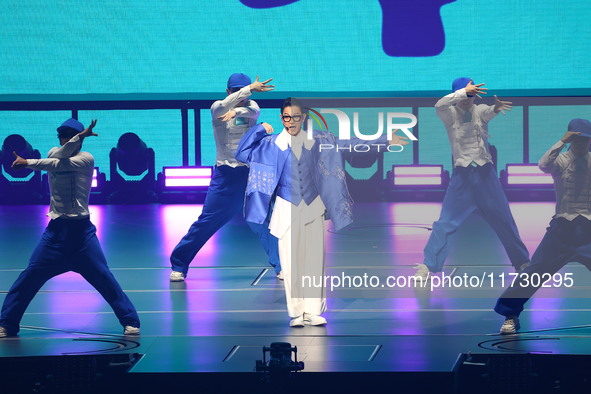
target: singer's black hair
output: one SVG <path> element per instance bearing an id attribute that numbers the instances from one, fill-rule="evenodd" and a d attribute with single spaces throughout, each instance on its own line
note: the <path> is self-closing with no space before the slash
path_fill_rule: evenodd
<path id="1" fill-rule="evenodd" d="M 281 107 L 281 112 L 282 114 L 284 110 L 287 106 L 288 107 L 296 106 L 300 108 L 303 114 L 307 114 L 308 112 L 308 107 L 305 107 L 298 99 L 291 97 L 287 97 L 284 101 Z"/>

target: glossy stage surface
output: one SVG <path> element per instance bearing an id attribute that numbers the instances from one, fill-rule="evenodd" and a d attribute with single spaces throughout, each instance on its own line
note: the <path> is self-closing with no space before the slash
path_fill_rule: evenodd
<path id="1" fill-rule="evenodd" d="M 574 286 L 546 289 L 528 303 L 522 318 L 522 334 L 502 337 L 497 333 L 503 319 L 491 310 L 502 289 L 500 278 L 509 279 L 513 271 L 497 237 L 480 216 L 472 216 L 459 231 L 444 272 L 447 276 L 489 279 L 489 284 L 456 288 L 414 289 L 355 288 L 330 292 L 327 327 L 289 328 L 283 284 L 277 279 L 253 233 L 238 216 L 216 234 L 195 258 L 185 282 L 169 283 L 169 253 L 200 213 L 201 205 L 98 205 L 90 207 L 98 235 L 112 271 L 139 311 L 142 324 L 140 338 L 124 337 L 113 312 L 97 292 L 76 273 L 67 273 L 48 281 L 27 309 L 19 336 L 0 341 L 0 357 L 118 353 L 133 352 L 143 355 L 129 373 L 232 372 L 252 372 L 256 360 L 262 358 L 262 347 L 274 342 L 288 342 L 298 347 L 298 359 L 305 362 L 307 372 L 391 371 L 402 372 L 451 372 L 462 354 L 488 353 L 591 354 L 591 304 L 588 299 L 591 273 L 575 262 L 566 266 L 560 274 L 572 273 Z M 354 226 L 339 233 L 327 231 L 327 274 L 340 277 L 365 274 L 381 278 L 413 275 L 415 264 L 422 261 L 422 250 L 440 210 L 440 203 L 356 203 Z M 47 223 L 46 206 L 0 206 L 0 302 L 26 264 Z M 531 254 L 540 241 L 553 212 L 553 203 L 511 203 L 520 233 Z"/>

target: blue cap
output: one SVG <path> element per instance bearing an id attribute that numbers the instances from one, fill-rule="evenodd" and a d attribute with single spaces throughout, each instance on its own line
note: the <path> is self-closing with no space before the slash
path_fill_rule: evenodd
<path id="1" fill-rule="evenodd" d="M 57 128 L 58 133 L 66 133 L 69 131 L 73 130 L 76 132 L 82 132 L 84 129 L 84 125 L 80 122 L 73 118 L 71 118 L 62 123 L 62 125 Z"/>
<path id="2" fill-rule="evenodd" d="M 228 89 L 237 88 L 241 88 L 251 84 L 251 80 L 249 76 L 245 74 L 241 73 L 233 73 L 229 78 L 227 83 L 227 87 Z"/>
<path id="3" fill-rule="evenodd" d="M 459 77 L 461 78 L 456 78 L 452 83 L 452 92 L 454 92 L 458 90 L 466 87 L 472 80 L 471 78 L 463 77 Z"/>
<path id="4" fill-rule="evenodd" d="M 581 132 L 580 136 L 585 137 L 591 138 L 591 122 L 588 120 L 579 118 L 575 118 L 570 121 L 568 125 L 568 131 L 575 132 Z"/>

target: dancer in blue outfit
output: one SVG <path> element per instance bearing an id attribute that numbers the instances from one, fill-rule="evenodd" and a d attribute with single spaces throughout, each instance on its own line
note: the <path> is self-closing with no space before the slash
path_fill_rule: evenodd
<path id="1" fill-rule="evenodd" d="M 584 119 L 574 119 L 569 122 L 568 130 L 561 139 L 557 142 L 543 155 L 538 164 L 541 170 L 552 175 L 556 194 L 556 209 L 545 235 L 532 257 L 531 263 L 513 283 L 502 294 L 495 307 L 495 311 L 506 318 L 500 330 L 500 334 L 515 334 L 520 327 L 519 317 L 524 308 L 524 305 L 547 280 L 563 280 L 566 286 L 575 283 L 571 273 L 566 272 L 559 278 L 554 278 L 554 274 L 569 262 L 579 262 L 591 270 L 591 155 L 589 151 L 591 143 L 591 122 Z M 566 144 L 570 144 L 570 149 L 561 153 Z"/>
<path id="2" fill-rule="evenodd" d="M 138 335 L 140 331 L 140 321 L 135 308 L 110 271 L 96 235 L 96 227 L 90 222 L 88 203 L 94 167 L 94 158 L 90 153 L 80 151 L 84 139 L 90 136 L 97 136 L 92 130 L 97 122 L 95 119 L 87 129 L 79 122 L 72 118 L 64 122 L 57 130 L 61 147 L 51 148 L 47 159 L 23 159 L 14 152 L 15 158 L 12 167 L 16 169 L 25 168 L 48 171 L 51 198 L 49 215 L 51 219 L 38 245 L 30 259 L 29 265 L 19 276 L 8 292 L 4 301 L 0 317 L 0 337 L 15 335 L 19 332 L 21 320 L 29 303 L 47 280 L 62 273 L 73 271 L 83 276 L 92 286 L 96 288 L 112 308 L 124 329 L 124 335 Z"/>
<path id="3" fill-rule="evenodd" d="M 452 150 L 454 167 L 450 182 L 443 201 L 439 220 L 433 223 L 433 229 L 424 251 L 424 262 L 418 265 L 416 276 L 428 281 L 431 273 L 441 272 L 450 249 L 450 244 L 461 224 L 474 212 L 478 211 L 494 230 L 504 247 L 515 270 L 520 271 L 529 263 L 529 252 L 521 240 L 507 200 L 493 165 L 488 140 L 488 124 L 498 113 L 511 110 L 511 102 L 499 100 L 495 95 L 495 105 L 474 104 L 474 96 L 487 93 L 482 84 L 474 85 L 470 78 L 457 78 L 452 85 L 452 93 L 440 99 L 435 106 L 438 115 L 445 125 Z"/>
<path id="4" fill-rule="evenodd" d="M 205 243 L 236 214 L 243 209 L 245 192 L 248 176 L 248 166 L 235 158 L 234 154 L 240 140 L 249 128 L 256 124 L 260 113 L 257 103 L 249 98 L 253 92 L 264 92 L 273 90 L 274 86 L 268 84 L 272 79 L 260 82 L 257 77 L 254 83 L 246 74 L 231 74 L 227 84 L 227 97 L 223 100 L 215 101 L 211 107 L 212 120 L 216 145 L 216 164 L 201 214 L 175 248 L 170 257 L 172 269 L 170 281 L 176 282 L 185 280 L 190 264 Z M 278 278 L 282 279 L 281 265 L 279 261 L 277 239 L 270 234 L 267 225 L 248 222 L 249 227 L 254 231 L 263 247 Z"/>

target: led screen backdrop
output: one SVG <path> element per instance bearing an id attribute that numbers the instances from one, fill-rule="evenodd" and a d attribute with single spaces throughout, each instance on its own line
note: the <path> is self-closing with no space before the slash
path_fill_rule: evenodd
<path id="1" fill-rule="evenodd" d="M 93 94 L 117 95 L 130 93 L 153 94 L 205 93 L 213 99 L 223 97 L 227 78 L 233 71 L 275 78 L 275 97 L 315 95 L 320 96 L 424 95 L 448 92 L 453 78 L 470 75 L 477 82 L 486 82 L 492 93 L 509 90 L 513 95 L 564 95 L 574 89 L 591 90 L 591 63 L 587 60 L 591 49 L 591 2 L 508 0 L 489 1 L 475 0 L 218 0 L 155 0 L 133 1 L 91 0 L 85 1 L 5 0 L 0 3 L 0 100 L 9 100 L 12 95 L 35 99 L 36 95 Z M 179 110 L 159 109 L 136 111 L 80 111 L 78 115 L 85 124 L 97 117 L 100 136 L 90 148 L 102 170 L 108 169 L 108 153 L 123 132 L 137 132 L 156 153 L 156 170 L 181 164 L 181 119 Z M 71 114 L 67 111 L 0 111 L 0 140 L 13 133 L 23 134 L 43 155 L 57 142 L 53 129 Z M 529 161 L 534 163 L 551 143 L 559 138 L 571 117 L 591 118 L 588 106 L 531 107 L 529 113 L 530 137 L 526 149 Z M 496 118 L 490 125 L 491 141 L 499 150 L 498 169 L 524 160 L 523 111 L 518 105 L 509 116 Z M 420 133 L 418 156 L 423 164 L 442 164 L 448 170 L 452 169 L 446 133 L 433 108 L 420 108 L 418 113 Z M 195 163 L 193 111 L 189 111 L 189 164 L 214 165 L 215 152 L 208 109 L 200 111 L 201 163 Z M 384 172 L 394 164 L 412 164 L 412 153 L 409 148 L 402 154 L 388 154 L 384 161 Z M 263 109 L 260 119 L 280 128 L 276 108 Z M 370 112 L 361 113 L 364 129 L 375 130 L 375 119 Z M 326 116 L 332 131 L 334 118 Z"/>

